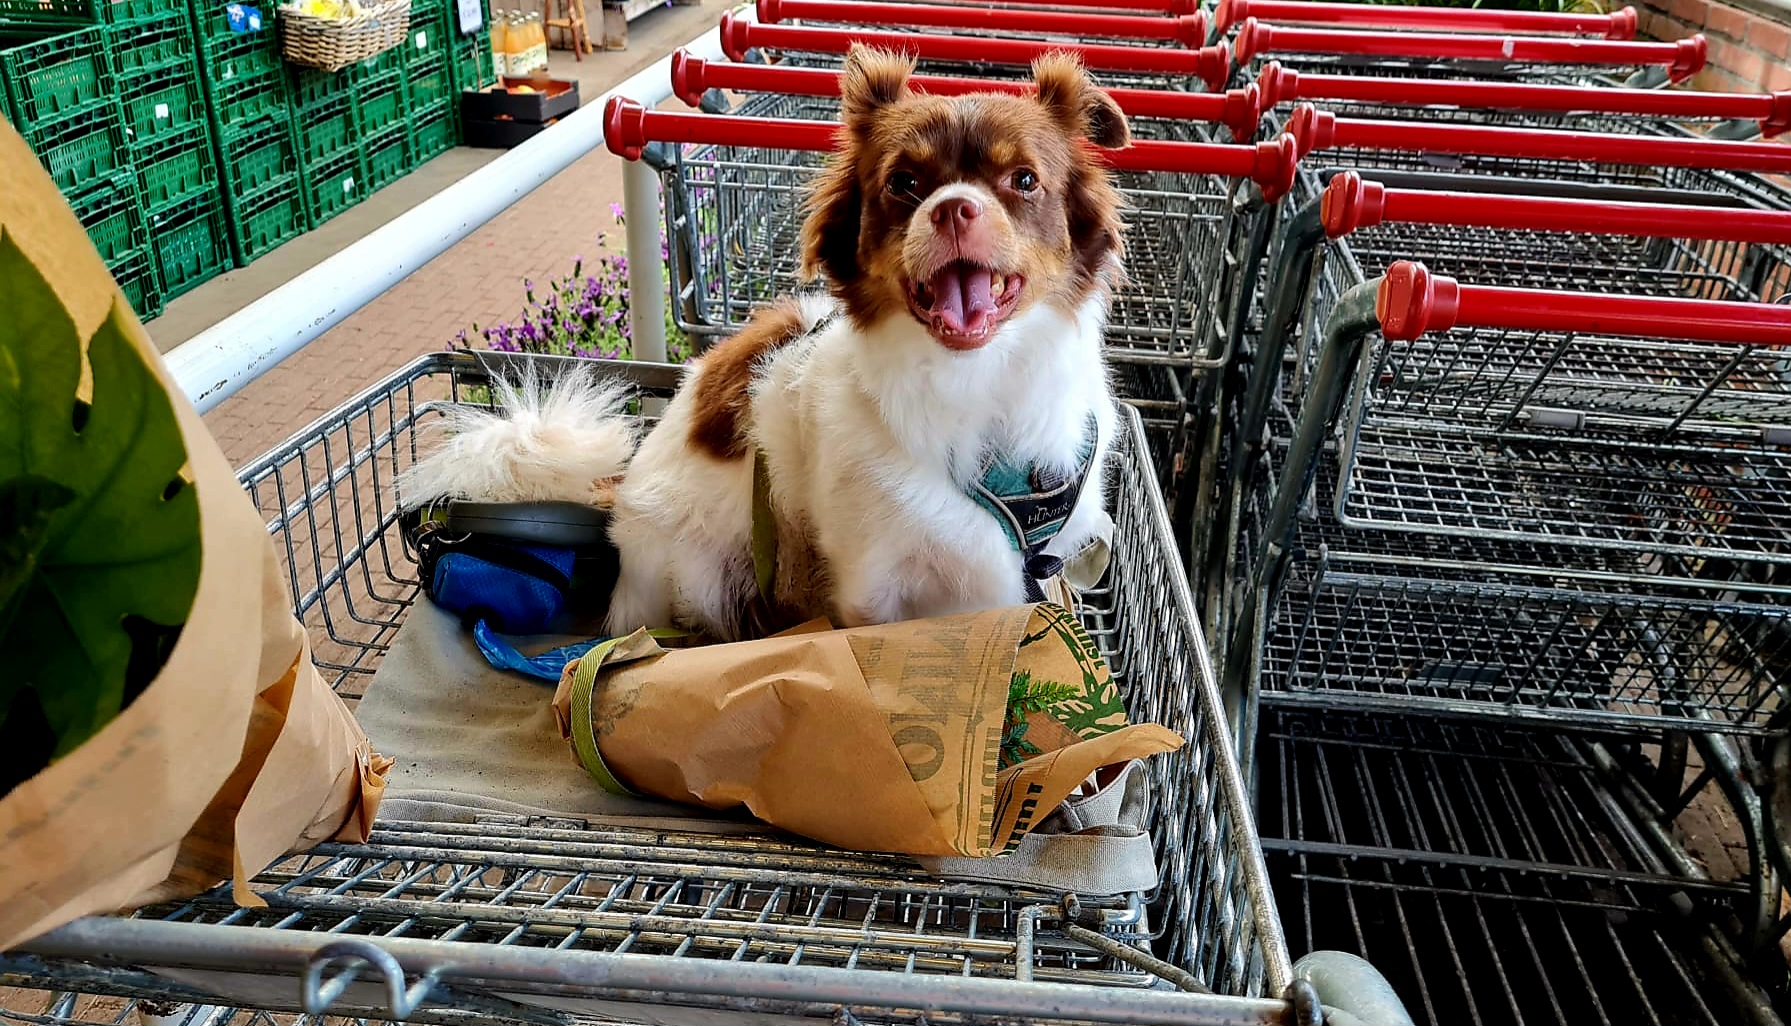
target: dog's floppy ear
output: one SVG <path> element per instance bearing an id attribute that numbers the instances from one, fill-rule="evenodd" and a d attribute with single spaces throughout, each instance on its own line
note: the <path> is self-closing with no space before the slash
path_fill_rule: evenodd
<path id="1" fill-rule="evenodd" d="M 909 96 L 908 81 L 914 69 L 913 59 L 906 55 L 854 44 L 848 53 L 841 81 L 841 103 L 842 119 L 847 126 L 855 131 L 862 130 L 879 110 Z"/>
<path id="2" fill-rule="evenodd" d="M 801 231 L 801 278 L 810 282 L 825 272 L 837 284 L 857 278 L 859 238 L 863 199 L 858 180 L 856 146 L 849 140 L 843 140 L 842 147 L 819 176 L 808 199 L 806 215 Z"/>
<path id="3" fill-rule="evenodd" d="M 1075 56 L 1055 50 L 1039 58 L 1033 65 L 1038 100 L 1068 133 L 1084 137 L 1097 146 L 1110 149 L 1124 148 L 1130 141 L 1130 130 L 1124 113 L 1110 96 L 1094 85 Z"/>
<path id="4" fill-rule="evenodd" d="M 905 55 L 854 45 L 847 56 L 841 82 L 842 119 L 848 131 L 840 137 L 840 147 L 814 184 L 802 230 L 801 275 L 810 282 L 823 273 L 837 283 L 853 281 L 859 276 L 858 253 L 863 201 L 858 165 L 862 146 L 868 145 L 872 122 L 881 110 L 910 96 L 907 82 L 915 64 Z"/>

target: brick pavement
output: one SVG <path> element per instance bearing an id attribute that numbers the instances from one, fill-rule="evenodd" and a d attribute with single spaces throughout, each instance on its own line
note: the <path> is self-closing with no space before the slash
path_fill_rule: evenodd
<path id="1" fill-rule="evenodd" d="M 599 231 L 617 236 L 609 205 L 621 200 L 621 163 L 601 150 L 585 157 L 384 295 L 210 412 L 204 419 L 230 460 L 237 466 L 270 448 L 367 385 L 419 355 L 445 346 L 462 328 L 515 316 L 523 306 L 522 278 L 540 279 L 569 271 L 573 255 L 593 253 Z M 703 0 L 701 4 L 654 11 L 631 26 L 630 48 L 622 53 L 597 53 L 576 69 L 568 52 L 552 53 L 556 74 L 576 70 L 587 102 L 713 24 L 729 0 Z"/>

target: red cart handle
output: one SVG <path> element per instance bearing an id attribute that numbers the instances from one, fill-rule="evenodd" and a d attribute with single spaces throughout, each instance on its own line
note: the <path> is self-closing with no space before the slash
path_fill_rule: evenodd
<path id="1" fill-rule="evenodd" d="M 1433 274 L 1421 263 L 1400 260 L 1388 269 L 1377 292 L 1376 315 L 1386 339 L 1409 342 L 1428 332 L 1460 327 L 1546 331 L 1567 331 L 1723 344 L 1781 346 L 1791 345 L 1791 305 L 1534 290 L 1459 284 L 1454 278 Z"/>
<path id="2" fill-rule="evenodd" d="M 1791 243 L 1791 211 L 1728 209 L 1713 217 L 1710 209 L 1684 205 L 1601 201 L 1389 188 L 1352 170 L 1334 175 L 1321 197 L 1320 217 L 1329 238 L 1339 238 L 1358 229 L 1386 223 L 1425 224 L 1760 243 Z"/>
<path id="3" fill-rule="evenodd" d="M 1207 19 L 1203 11 L 1171 19 L 1158 16 L 986 8 L 898 2 L 867 2 L 863 0 L 756 0 L 756 10 L 759 23 L 779 23 L 786 19 L 865 25 L 981 29 L 1029 33 L 1054 33 L 1088 37 L 1127 38 L 1173 41 L 1190 48 L 1198 48 L 1207 41 Z"/>
<path id="4" fill-rule="evenodd" d="M 1703 68 L 1707 57 L 1707 43 L 1702 33 L 1674 42 L 1647 42 L 1552 38 L 1529 36 L 1457 35 L 1404 32 L 1379 33 L 1300 28 L 1267 24 L 1247 18 L 1234 43 L 1240 65 L 1269 52 L 1289 52 L 1444 59 L 1471 59 L 1530 64 L 1667 66 L 1672 82 L 1685 80 Z"/>
<path id="5" fill-rule="evenodd" d="M 1302 103 L 1289 121 L 1286 132 L 1294 137 L 1301 157 L 1317 149 L 1370 149 L 1555 160 L 1578 160 L 1634 166 L 1668 166 L 1791 174 L 1791 148 L 1777 143 L 1506 128 L 1453 124 L 1344 119 Z"/>
<path id="6" fill-rule="evenodd" d="M 610 151 L 628 160 L 638 160 L 647 143 L 706 144 L 766 148 L 769 140 L 777 140 L 771 148 L 828 153 L 836 148 L 839 122 L 735 116 L 649 110 L 633 99 L 612 96 L 605 109 L 605 140 Z M 1109 167 L 1122 171 L 1204 174 L 1251 179 L 1271 203 L 1286 194 L 1292 186 L 1298 162 L 1292 138 L 1284 134 L 1275 140 L 1248 145 L 1162 141 L 1135 141 L 1125 149 L 1092 151 Z"/>
<path id="7" fill-rule="evenodd" d="M 841 73 L 832 70 L 740 63 L 711 62 L 680 49 L 671 56 L 672 92 L 690 106 L 696 107 L 708 89 L 813 96 L 839 96 Z M 1222 94 L 1115 88 L 1104 90 L 1130 116 L 1225 124 L 1236 142 L 1253 140 L 1260 115 L 1259 91 L 1255 82 Z M 917 92 L 945 96 L 979 93 L 1031 94 L 1037 88 L 1030 80 L 997 80 L 918 74 L 909 77 L 908 85 Z"/>
<path id="8" fill-rule="evenodd" d="M 1200 9 L 1199 0 L 988 0 L 990 7 L 1010 7 L 1041 6 L 1123 11 L 1141 11 L 1178 16 L 1194 13 Z"/>
<path id="9" fill-rule="evenodd" d="M 1270 61 L 1256 76 L 1265 110 L 1295 99 L 1369 102 L 1393 105 L 1441 105 L 1487 109 L 1628 114 L 1677 119 L 1724 120 L 1759 120 L 1763 137 L 1771 138 L 1791 128 L 1791 91 L 1760 94 L 1559 86 L 1537 84 L 1405 79 L 1303 73 Z"/>
<path id="10" fill-rule="evenodd" d="M 1222 33 L 1252 17 L 1274 23 L 1337 24 L 1364 27 L 1458 31 L 1590 34 L 1613 40 L 1633 39 L 1639 22 L 1635 8 L 1629 6 L 1608 14 L 1576 13 L 1552 13 L 1415 6 L 1389 6 L 1307 2 L 1296 0 L 1220 0 L 1215 15 L 1216 29 Z"/>
<path id="11" fill-rule="evenodd" d="M 1026 66 L 1049 52 L 1066 52 L 1078 55 L 1087 69 L 1172 74 L 1197 77 L 1213 91 L 1223 89 L 1230 72 L 1230 51 L 1222 44 L 1195 50 L 1161 47 L 1130 47 L 1107 44 L 1078 44 L 967 36 L 946 36 L 845 28 L 819 28 L 761 24 L 733 17 L 732 11 L 722 14 L 719 29 L 723 52 L 736 61 L 743 60 L 748 49 L 761 48 L 844 54 L 856 43 L 910 54 L 923 59 Z"/>

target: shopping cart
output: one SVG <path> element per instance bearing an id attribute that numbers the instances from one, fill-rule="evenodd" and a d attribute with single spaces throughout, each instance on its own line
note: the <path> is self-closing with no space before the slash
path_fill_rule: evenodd
<path id="1" fill-rule="evenodd" d="M 1227 257 L 1248 233 L 1249 192 L 1277 198 L 1293 179 L 1290 139 L 1246 146 L 1147 140 L 1102 156 L 1119 170 L 1122 189 L 1131 205 L 1130 281 L 1116 297 L 1107 335 L 1108 355 L 1121 366 L 1121 394 L 1145 413 L 1160 461 L 1174 451 L 1185 413 L 1187 376 L 1229 361 L 1221 311 L 1232 304 L 1227 290 L 1236 286 Z M 639 160 L 655 142 L 677 147 L 661 155 L 669 238 L 677 255 L 670 265 L 682 322 L 698 336 L 733 333 L 763 302 L 801 287 L 796 271 L 801 207 L 819 158 L 793 159 L 793 154 L 824 154 L 834 147 L 836 122 L 648 111 L 622 101 L 613 103 L 606 126 L 611 151 Z M 818 114 L 826 102 L 814 97 L 778 97 L 787 111 Z"/>
<path id="2" fill-rule="evenodd" d="M 856 27 L 817 27 L 763 24 L 736 18 L 729 11 L 720 18 L 721 50 L 733 61 L 745 61 L 754 52 L 774 53 L 780 61 L 810 66 L 838 68 L 853 45 L 865 45 L 914 55 L 920 72 L 986 78 L 1024 76 L 1034 60 L 1047 53 L 1061 51 L 1075 54 L 1104 85 L 1149 89 L 1222 90 L 1231 74 L 1231 50 L 1223 44 L 1196 49 L 1123 45 L 1113 42 L 1064 41 L 889 31 Z"/>
<path id="3" fill-rule="evenodd" d="M 1219 0 L 1213 14 L 1214 32 L 1222 36 L 1249 19 L 1278 24 L 1344 25 L 1360 28 L 1482 33 L 1514 33 L 1588 35 L 1613 40 L 1632 40 L 1639 22 L 1636 10 L 1629 6 L 1607 13 L 1589 10 L 1556 12 L 1392 5 L 1359 5 L 1291 0 Z"/>
<path id="4" fill-rule="evenodd" d="M 1658 805 L 1635 784 L 1653 773 L 1633 743 L 1501 725 L 1394 715 L 1278 708 L 1268 711 L 1262 730 L 1259 799 L 1266 857 L 1295 950 L 1342 949 L 1369 955 L 1426 1026 L 1471 1023 L 1559 1024 L 1646 1022 L 1689 1026 L 1782 1026 L 1767 995 L 1745 973 L 1749 961 L 1713 923 L 1731 920 L 1731 908 L 1752 904 L 1754 881 L 1713 880 L 1672 837 L 1697 836 L 1724 805 L 1679 816 L 1682 804 Z M 1769 981 L 1774 950 L 1762 955 L 1759 979 Z M 1724 852 L 1706 847 L 1701 854 L 1720 867 Z"/>
<path id="5" fill-rule="evenodd" d="M 770 25 L 793 21 L 811 25 L 880 26 L 953 30 L 954 34 L 986 39 L 991 33 L 1004 38 L 1024 37 L 1050 41 L 1124 43 L 1128 45 L 1200 48 L 1208 38 L 1208 19 L 1199 11 L 1176 17 L 1030 9 L 1013 9 L 865 0 L 757 0 L 755 10 L 758 23 Z"/>
<path id="6" fill-rule="evenodd" d="M 237 907 L 227 888 L 127 918 L 83 919 L 0 958 L 8 985 L 233 1006 L 456 1023 L 482 1017 L 556 1024 L 592 1014 L 606 1021 L 672 1023 L 783 1015 L 868 1023 L 980 1021 L 1186 1023 L 1295 1022 L 1283 995 L 1293 980 L 1214 683 L 1136 418 L 1131 415 L 1113 453 L 1113 561 L 1106 579 L 1084 596 L 1082 616 L 1125 691 L 1130 715 L 1176 728 L 1189 742 L 1176 756 L 1154 760 L 1152 829 L 1163 881 L 1154 893 L 1098 900 L 931 879 L 904 858 L 840 852 L 772 833 L 719 835 L 545 818 L 495 817 L 467 823 L 380 822 L 367 844 L 330 843 L 270 866 L 255 882 L 266 908 Z M 571 361 L 461 351 L 424 357 L 352 399 L 241 471 L 241 482 L 265 516 L 288 573 L 295 609 L 315 637 L 319 662 L 342 695 L 362 695 L 419 594 L 415 564 L 401 537 L 392 480 L 417 458 L 419 432 L 453 402 L 484 402 L 493 375 L 515 376 L 530 360 L 554 372 Z M 669 365 L 585 363 L 654 397 L 668 394 L 681 373 Z"/>
<path id="7" fill-rule="evenodd" d="M 1487 284 L 1520 286 L 1543 280 L 1589 292 L 1671 295 L 1738 301 L 1774 299 L 1791 289 L 1791 212 L 1736 209 L 1717 219 L 1709 208 L 1605 201 L 1591 188 L 1572 199 L 1392 188 L 1350 172 L 1337 174 L 1322 196 L 1305 203 L 1287 218 L 1270 271 L 1263 327 L 1233 341 L 1252 356 L 1233 401 L 1208 411 L 1207 437 L 1226 437 L 1224 459 L 1212 461 L 1234 484 L 1194 511 L 1184 534 L 1208 631 L 1229 639 L 1223 627 L 1250 597 L 1235 585 L 1252 545 L 1238 535 L 1261 514 L 1248 508 L 1254 494 L 1248 482 L 1263 456 L 1265 431 L 1275 410 L 1296 413 L 1313 372 L 1311 345 L 1303 344 L 1287 359 L 1297 329 L 1321 320 L 1344 292 L 1411 252 L 1432 254 L 1438 270 Z M 1753 387 L 1741 365 L 1700 399 L 1684 395 L 1686 367 L 1663 361 L 1655 379 L 1635 368 L 1654 357 L 1653 347 L 1602 350 L 1585 361 L 1525 352 L 1517 345 L 1484 353 L 1476 363 L 1463 352 L 1446 372 L 1457 379 L 1478 376 L 1484 387 L 1465 386 L 1453 400 L 1433 395 L 1430 401 L 1464 415 L 1506 402 L 1499 420 L 1505 427 L 1549 393 L 1570 394 L 1578 416 L 1588 414 L 1587 405 L 1622 393 L 1637 407 L 1691 401 L 1718 404 L 1730 389 Z M 1375 409 L 1421 429 L 1422 412 L 1411 402 L 1383 403 Z M 1460 187 L 1485 187 L 1486 182 L 1455 180 Z M 1315 262 L 1321 239 L 1335 240 Z M 1566 565 L 1556 553 L 1544 565 Z"/>
<path id="8" fill-rule="evenodd" d="M 1588 559 L 1542 560 L 1535 581 L 1629 565 L 1631 578 L 1617 580 L 1633 598 L 1634 575 L 1693 583 L 1716 560 L 1791 562 L 1783 483 L 1791 390 L 1782 348 L 1791 344 L 1791 306 L 1684 298 L 1557 292 L 1462 284 L 1403 260 L 1341 296 L 1327 314 L 1316 367 L 1307 380 L 1251 567 L 1258 594 L 1233 638 L 1253 638 L 1261 607 L 1281 595 L 1294 554 L 1318 555 L 1295 541 L 1296 512 L 1319 477 L 1321 454 L 1336 418 L 1341 440 L 1326 484 L 1339 525 L 1444 539 L 1446 552 L 1495 541 L 1586 553 Z M 1659 718 L 1696 719 L 1699 729 L 1749 730 L 1775 718 L 1777 703 L 1766 700 L 1775 681 L 1705 659 L 1671 660 L 1671 673 L 1634 653 L 1623 658 L 1661 694 L 1687 689 L 1703 697 L 1660 702 Z M 1539 655 L 1526 669 L 1483 681 L 1488 703 L 1551 706 L 1579 694 L 1528 687 L 1536 674 L 1560 681 L 1573 668 Z M 1227 682 L 1238 687 L 1260 647 L 1235 644 Z M 1545 647 L 1558 631 L 1512 631 L 1513 644 Z M 1782 620 L 1784 611 L 1737 602 L 1735 616 Z M 1658 644 L 1656 658 L 1674 654 L 1673 635 L 1658 632 L 1629 646 Z M 1457 556 L 1469 569 L 1522 561 L 1506 555 L 1484 562 Z M 1569 704 L 1575 720 L 1592 721 L 1603 713 Z M 1749 625 L 1723 632 L 1738 639 L 1762 633 Z M 1607 638 L 1596 647 L 1601 660 L 1621 647 Z M 1450 700 L 1448 673 L 1431 682 Z M 1471 630 L 1498 618 L 1454 621 Z M 1601 671 L 1581 646 L 1593 677 Z"/>
<path id="9" fill-rule="evenodd" d="M 1701 34 L 1673 42 L 1564 38 L 1547 36 L 1351 31 L 1265 23 L 1249 17 L 1240 24 L 1232 41 L 1238 80 L 1249 80 L 1261 62 L 1272 59 L 1301 72 L 1492 81 L 1523 81 L 1562 85 L 1605 85 L 1627 70 L 1625 84 L 1643 89 L 1686 80 L 1703 68 L 1708 56 L 1708 43 Z"/>
<path id="10" fill-rule="evenodd" d="M 1550 229 L 1535 213 L 1555 208 L 1523 205 L 1521 195 L 1585 199 L 1597 203 L 1643 200 L 1786 210 L 1786 198 L 1750 171 L 1791 168 L 1791 154 L 1772 144 L 1339 119 L 1302 104 L 1288 126 L 1305 156 L 1290 203 L 1256 221 L 1240 277 L 1258 284 L 1259 291 L 1239 289 L 1226 326 L 1234 334 L 1223 351 L 1252 353 L 1247 365 L 1232 368 L 1217 396 L 1198 396 L 1189 405 L 1196 422 L 1183 434 L 1182 464 L 1194 480 L 1172 488 L 1178 534 L 1185 539 L 1206 625 L 1223 652 L 1230 635 L 1220 627 L 1236 603 L 1226 566 L 1238 566 L 1235 536 L 1247 490 L 1230 487 L 1237 473 L 1252 462 L 1269 402 L 1296 403 L 1313 358 L 1309 343 L 1296 351 L 1285 373 L 1281 364 L 1295 327 L 1321 319 L 1337 295 L 1397 259 L 1421 253 L 1447 271 L 1487 284 L 1529 285 L 1540 281 L 1610 291 L 1632 286 L 1734 298 L 1775 297 L 1785 289 L 1783 248 L 1755 245 L 1753 237 L 1707 239 L 1695 214 L 1679 220 L 1695 243 L 1676 245 L 1649 231 L 1646 239 L 1610 239 L 1608 221 L 1564 219 L 1593 233 L 1579 237 Z M 1326 229 L 1325 209 L 1344 218 L 1351 198 L 1332 194 L 1328 209 L 1317 184 L 1353 167 L 1402 192 L 1396 203 L 1431 211 L 1427 222 L 1409 223 L 1395 216 L 1313 260 Z M 1528 210 L 1530 220 L 1475 221 L 1475 211 Z M 1456 194 L 1500 194 L 1511 198 L 1485 204 Z M 1268 275 L 1256 271 L 1271 248 L 1277 255 Z M 1443 192 L 1431 200 L 1403 195 L 1427 190 Z M 1279 394 L 1267 391 L 1269 381 L 1286 386 Z M 1365 272 L 1351 247 L 1359 244 Z"/>
<path id="11" fill-rule="evenodd" d="M 1263 795 L 1288 811 L 1266 841 L 1282 897 L 1307 914 L 1306 942 L 1338 944 L 1325 914 L 1396 915 L 1476 930 L 1431 953 L 1377 930 L 1348 947 L 1386 954 L 1389 942 L 1406 949 L 1414 971 L 1490 950 L 1601 952 L 1625 968 L 1588 993 L 1606 1015 L 1613 1005 L 1677 1009 L 1669 1022 L 1779 1021 L 1734 968 L 1776 952 L 1777 875 L 1788 855 L 1755 783 L 1768 778 L 1754 749 L 1791 728 L 1778 700 L 1791 668 L 1791 615 L 1785 587 L 1753 583 L 1713 559 L 1734 518 L 1783 498 L 1771 475 L 1779 457 L 1745 442 L 1750 417 L 1777 415 L 1789 377 L 1783 374 L 1712 408 L 1723 389 L 1685 376 L 1697 353 L 1722 361 L 1791 343 L 1791 308 L 1770 304 L 1538 291 L 1461 284 L 1399 261 L 1384 276 L 1348 290 L 1329 310 L 1319 364 L 1291 412 L 1270 415 L 1272 488 L 1244 471 L 1237 484 L 1261 522 L 1247 525 L 1235 571 L 1253 584 L 1239 608 L 1224 675 L 1245 715 L 1242 743 Z M 1481 433 L 1465 490 L 1437 486 L 1453 470 L 1436 459 L 1385 486 L 1421 516 L 1405 524 L 1343 522 L 1336 514 L 1374 431 L 1434 441 L 1473 437 L 1492 396 L 1526 392 L 1530 380 L 1496 372 L 1472 385 L 1477 353 L 1580 386 L 1575 398 L 1614 419 L 1571 433 L 1544 426 Z M 1435 999 L 1439 1023 L 1485 999 L 1574 1022 L 1566 1006 L 1536 1007 L 1533 996 L 1565 979 L 1543 960 L 1523 965 L 1517 978 L 1477 974 L 1460 960 L 1434 984 L 1402 977 L 1394 955 L 1395 979 Z M 1673 822 L 1713 781 L 1740 830 L 1748 858 L 1734 879 L 1711 880 L 1673 839 Z M 1723 430 L 1730 489 L 1719 497 L 1692 480 L 1608 489 L 1597 506 L 1573 490 L 1585 481 L 1623 479 L 1637 467 L 1683 468 L 1678 432 Z M 1550 506 L 1557 525 L 1617 522 L 1635 531 L 1626 545 L 1605 545 L 1574 530 L 1451 530 L 1448 517 L 1525 499 Z M 1521 451 L 1574 463 L 1575 481 L 1500 472 Z M 1437 822 L 1424 808 L 1454 806 L 1439 786 L 1412 793 L 1415 780 L 1460 782 L 1475 816 Z M 1363 786 L 1344 791 L 1300 766 L 1353 766 Z M 1314 786 L 1337 797 L 1323 822 L 1298 814 Z M 1700 504 L 1707 518 L 1689 527 L 1662 513 L 1678 499 Z M 1504 219 L 1539 201 L 1452 197 L 1453 202 L 1505 206 Z M 1527 362 L 1515 355 L 1535 338 L 1549 338 L 1552 358 Z M 1687 786 L 1687 747 L 1695 748 L 1705 769 Z M 1673 532 L 1701 532 L 1695 545 L 1674 544 Z M 1781 233 L 1782 217 L 1752 215 Z M 1340 420 L 1337 452 L 1325 445 Z M 1534 824 L 1549 809 L 1553 831 Z"/>
<path id="12" fill-rule="evenodd" d="M 783 97 L 838 98 L 841 78 L 836 70 L 801 66 L 709 61 L 681 49 L 672 55 L 671 70 L 674 94 L 690 106 L 711 111 L 774 117 L 785 116 L 829 119 L 837 115 L 837 103 L 820 104 L 787 103 Z M 1104 90 L 1127 115 L 1135 138 L 1164 140 L 1213 141 L 1213 126 L 1225 126 L 1233 142 L 1249 143 L 1255 139 L 1262 105 L 1256 84 L 1222 93 L 1202 93 L 1117 87 Z M 920 93 L 948 96 L 993 92 L 1024 96 L 1035 91 L 1031 81 L 918 74 L 909 77 L 908 88 Z M 717 91 L 745 94 L 735 106 Z M 779 108 L 792 111 L 780 116 Z"/>
<path id="13" fill-rule="evenodd" d="M 1695 194 L 1708 174 L 1785 174 L 1791 167 L 1785 147 L 1769 142 L 1707 139 L 1691 136 L 1649 136 L 1407 121 L 1343 118 L 1301 103 L 1287 120 L 1286 131 L 1297 139 L 1300 157 L 1317 154 L 1310 163 L 1328 168 L 1477 174 L 1556 181 L 1678 189 Z M 1752 191 L 1766 196 L 1781 190 L 1753 186 Z"/>
<path id="14" fill-rule="evenodd" d="M 1678 134 L 1697 127 L 1713 138 L 1775 137 L 1791 127 L 1791 91 L 1757 94 L 1553 85 L 1538 83 L 1395 78 L 1341 74 L 1304 73 L 1272 61 L 1261 67 L 1253 84 L 1259 87 L 1264 111 L 1299 101 L 1314 101 L 1334 116 L 1357 119 L 1419 118 L 1429 122 L 1461 121 L 1475 124 L 1628 133 Z"/>

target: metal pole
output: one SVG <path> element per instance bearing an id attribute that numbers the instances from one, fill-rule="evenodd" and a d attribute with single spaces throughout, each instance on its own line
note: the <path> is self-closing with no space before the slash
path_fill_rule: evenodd
<path id="1" fill-rule="evenodd" d="M 671 94 L 669 55 L 584 106 L 550 131 L 543 132 L 168 353 L 165 360 L 176 381 L 201 413 L 208 411 L 354 313 L 583 156 L 604 146 L 603 111 L 610 96 L 622 95 L 653 107 Z M 645 296 L 655 312 L 650 331 L 642 334 L 640 306 L 633 327 L 637 355 L 663 360 L 664 279 L 659 267 L 657 237 L 648 248 L 637 245 L 636 230 L 657 234 L 657 207 L 649 204 L 646 216 L 629 218 L 630 285 L 636 302 Z M 707 59 L 722 59 L 719 32 L 712 29 L 684 47 Z M 628 169 L 630 211 L 636 208 L 634 169 Z M 752 18 L 751 10 L 736 12 L 736 19 Z"/>
<path id="2" fill-rule="evenodd" d="M 630 315 L 633 359 L 661 363 L 666 361 L 665 313 L 668 288 L 660 248 L 664 221 L 661 215 L 659 173 L 645 161 L 629 161 L 624 164 L 623 174 Z M 669 85 L 669 70 L 665 80 Z"/>

